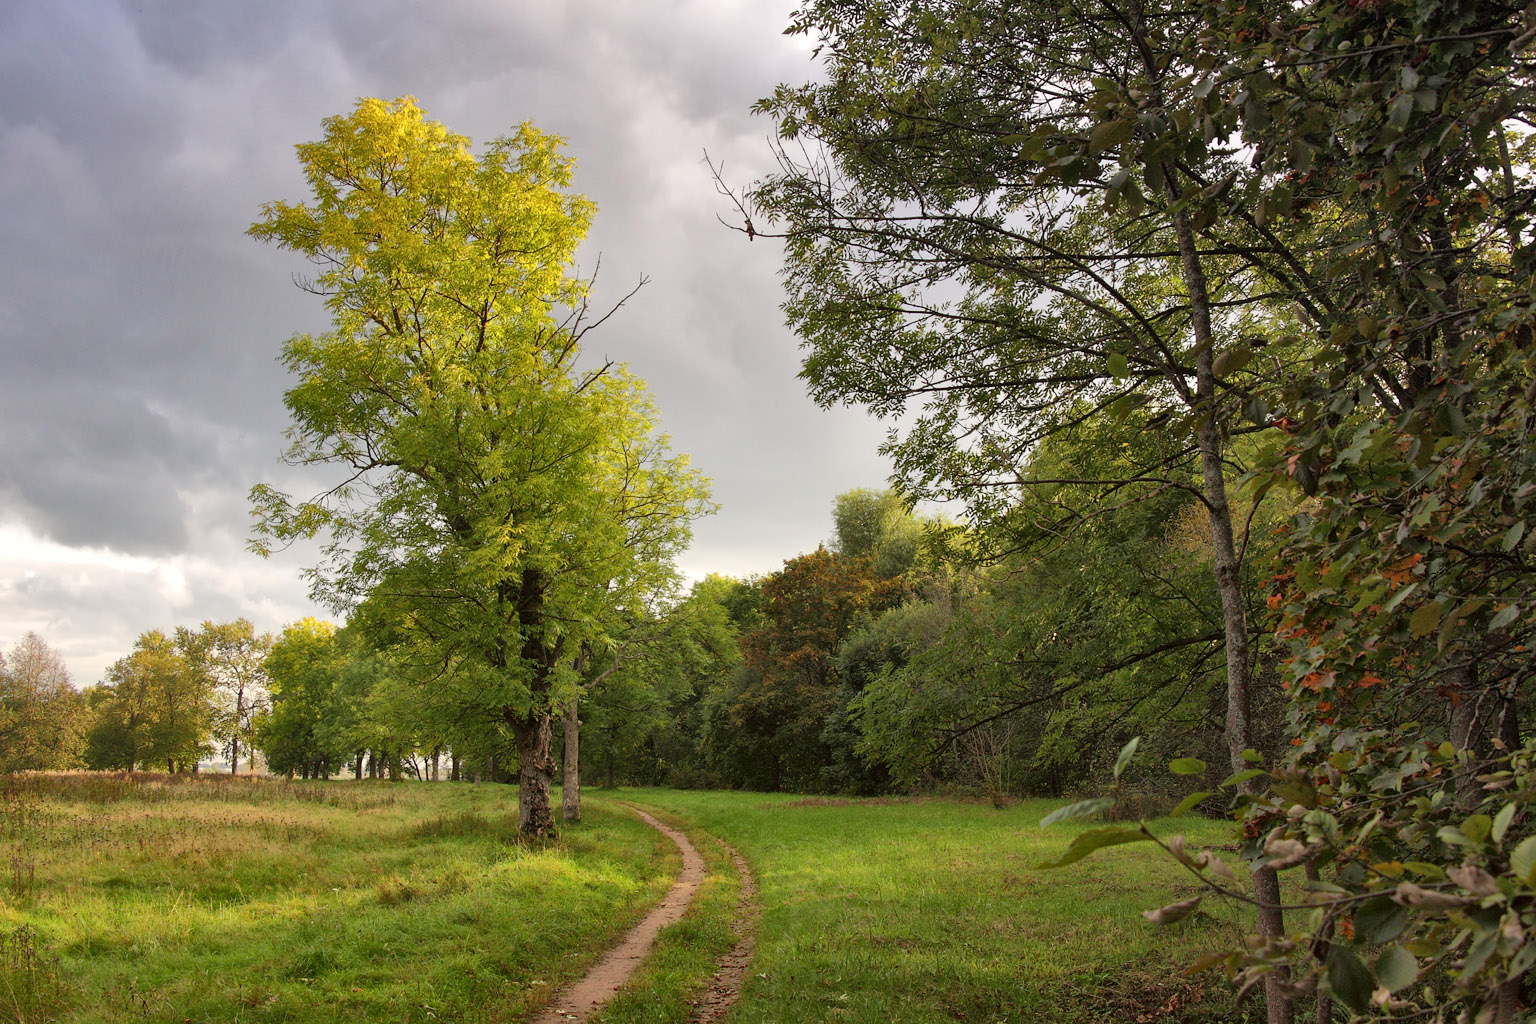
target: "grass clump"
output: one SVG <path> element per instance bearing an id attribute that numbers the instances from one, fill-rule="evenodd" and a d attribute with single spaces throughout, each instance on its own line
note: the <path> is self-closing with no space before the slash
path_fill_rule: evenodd
<path id="1" fill-rule="evenodd" d="M 30 1024 L 51 1020 L 63 1010 L 65 989 L 58 958 L 46 945 L 39 934 L 30 927 L 24 925 L 7 931 L 0 929 L 0 1021 Z"/>

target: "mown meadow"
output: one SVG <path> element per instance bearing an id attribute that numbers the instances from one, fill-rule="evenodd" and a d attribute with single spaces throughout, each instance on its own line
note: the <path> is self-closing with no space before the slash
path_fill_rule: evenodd
<path id="1" fill-rule="evenodd" d="M 1234 1019 L 1224 982 L 1179 974 L 1207 943 L 1233 935 L 1223 911 L 1164 929 L 1145 922 L 1140 912 L 1189 894 L 1188 881 L 1149 845 L 1109 850 L 1057 872 L 1033 868 L 1064 849 L 1078 826 L 1037 827 L 1053 804 L 1034 800 L 1005 807 L 937 799 L 840 800 L 764 794 L 625 789 L 587 800 L 584 821 L 541 843 L 519 838 L 513 789 L 496 785 L 333 783 L 80 774 L 0 777 L 0 824 L 6 873 L 0 892 L 0 1022 L 520 1021 L 529 1017 L 554 989 L 578 976 L 664 893 L 679 867 L 673 846 L 626 813 L 619 801 L 642 805 L 688 830 L 710 870 L 690 915 L 664 933 L 652 957 L 603 1016 L 609 1024 L 686 1022 L 718 956 L 732 944 L 740 889 L 722 840 L 744 854 L 760 885 L 757 953 L 732 1022 L 968 1022 Z M 1225 824 L 1188 819 L 1177 826 L 1194 843 L 1220 845 L 1231 833 Z"/>
<path id="2" fill-rule="evenodd" d="M 1141 913 L 1196 892 L 1174 863 L 1147 843 L 1107 850 L 1065 868 L 1043 872 L 1034 866 L 1057 857 L 1084 825 L 1037 825 L 1060 801 L 1022 801 L 1000 809 L 988 803 L 921 798 L 838 799 L 776 794 L 637 789 L 619 791 L 622 799 L 670 812 L 740 849 L 756 873 L 762 906 L 756 958 L 732 1020 L 735 1024 L 804 1021 L 923 1024 L 947 1022 L 1242 1020 L 1220 975 L 1189 978 L 1181 973 L 1209 942 L 1232 941 L 1240 921 L 1217 907 L 1170 928 L 1151 925 Z M 1221 846 L 1231 840 L 1231 824 L 1191 818 L 1159 825 L 1161 834 L 1183 833 L 1191 845 Z"/>

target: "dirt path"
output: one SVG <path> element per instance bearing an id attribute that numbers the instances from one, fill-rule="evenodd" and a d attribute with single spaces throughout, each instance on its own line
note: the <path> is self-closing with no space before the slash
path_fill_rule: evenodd
<path id="1" fill-rule="evenodd" d="M 757 891 L 754 878 L 744 858 L 736 850 L 717 840 L 733 860 L 741 885 L 734 925 L 739 940 L 718 962 L 716 971 L 704 996 L 700 999 L 690 1020 L 690 1024 L 714 1024 L 721 1019 L 737 999 L 753 957 L 758 913 Z"/>
<path id="2" fill-rule="evenodd" d="M 673 841 L 683 856 L 683 869 L 665 899 L 596 964 L 587 975 L 561 994 L 529 1024 L 585 1024 L 617 993 L 652 948 L 661 929 L 681 920 L 705 877 L 705 864 L 696 849 L 684 834 L 631 804 L 623 804 L 640 819 Z M 739 939 L 719 960 L 707 991 L 697 1002 L 689 1024 L 716 1024 L 737 999 L 753 956 L 758 909 L 756 884 L 746 862 L 737 851 L 716 838 L 715 842 L 731 857 L 741 884 L 734 927 Z"/>
<path id="3" fill-rule="evenodd" d="M 557 997 L 531 1024 L 565 1024 L 588 1021 L 597 1010 L 610 999 L 635 970 L 651 948 L 659 931 L 681 919 L 705 877 L 705 866 L 701 856 L 683 833 L 664 824 L 645 812 L 630 805 L 625 805 L 643 821 L 672 840 L 682 854 L 683 864 L 681 873 L 662 903 L 626 934 L 618 945 L 609 950 L 587 975 Z"/>

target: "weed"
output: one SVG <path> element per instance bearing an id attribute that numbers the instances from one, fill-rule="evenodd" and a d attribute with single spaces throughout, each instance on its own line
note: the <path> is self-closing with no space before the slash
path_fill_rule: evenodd
<path id="1" fill-rule="evenodd" d="M 44 945 L 36 932 L 28 926 L 24 925 L 9 932 L 0 932 L 0 1020 L 22 1024 L 38 1024 L 56 1019 L 66 1006 L 64 985 L 58 958 Z"/>

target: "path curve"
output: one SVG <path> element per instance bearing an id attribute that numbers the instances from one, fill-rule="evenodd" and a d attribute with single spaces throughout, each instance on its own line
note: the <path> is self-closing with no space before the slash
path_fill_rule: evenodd
<path id="1" fill-rule="evenodd" d="M 682 832 L 666 825 L 637 807 L 625 804 L 640 819 L 673 841 L 682 855 L 683 866 L 677 880 L 662 902 L 624 936 L 620 943 L 608 951 L 585 976 L 559 995 L 531 1024 L 567 1024 L 585 1022 L 611 998 L 636 969 L 653 945 L 660 930 L 681 920 L 705 877 L 705 866 L 701 855 Z"/>

